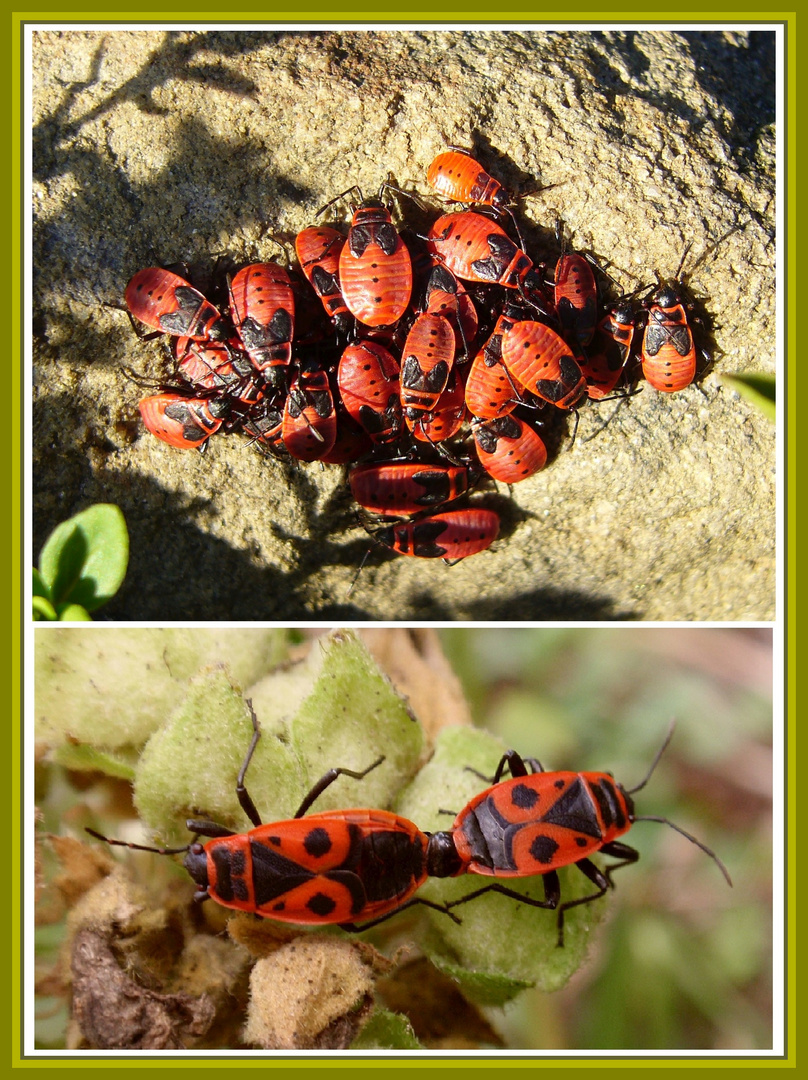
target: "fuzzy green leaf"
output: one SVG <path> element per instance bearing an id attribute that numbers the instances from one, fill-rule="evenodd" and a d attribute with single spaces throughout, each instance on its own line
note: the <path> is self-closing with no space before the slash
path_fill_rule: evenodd
<path id="1" fill-rule="evenodd" d="M 514 979 L 504 975 L 471 969 L 454 962 L 448 957 L 433 954 L 432 959 L 436 967 L 444 974 L 455 981 L 463 991 L 466 997 L 482 1006 L 502 1007 L 514 998 L 523 990 L 533 985 L 532 981 Z"/>
<path id="2" fill-rule="evenodd" d="M 248 710 L 240 693 L 233 687 L 224 670 L 218 668 L 199 677 L 191 685 L 181 705 L 147 743 L 136 770 L 135 801 L 140 817 L 162 838 L 171 843 L 187 838 L 184 821 L 189 817 L 211 819 L 227 827 L 242 830 L 252 827 L 236 797 L 236 779 L 254 732 Z M 291 817 L 302 799 L 306 786 L 296 757 L 288 747 L 269 734 L 260 737 L 244 782 L 264 822 Z"/>
<path id="3" fill-rule="evenodd" d="M 247 687 L 285 657 L 285 636 L 283 630 L 250 628 L 223 630 L 216 628 L 119 628 L 111 635 L 99 626 L 79 634 L 68 628 L 53 628 L 35 641 L 36 737 L 52 746 L 67 741 L 77 741 L 109 749 L 124 746 L 142 746 L 183 701 L 188 691 L 188 679 L 211 665 L 224 664 L 234 680 Z"/>
<path id="4" fill-rule="evenodd" d="M 408 1020 L 402 1015 L 383 1009 L 376 1009 L 349 1048 L 356 1050 L 394 1049 L 411 1050 L 424 1049 L 423 1045 L 416 1037 Z"/>
<path id="5" fill-rule="evenodd" d="M 345 776 L 334 783 L 316 803 L 317 810 L 362 806 L 388 807 L 395 794 L 414 774 L 422 753 L 424 741 L 423 730 L 354 631 L 344 630 L 332 633 L 314 648 L 310 658 L 311 688 L 288 727 L 291 744 L 307 767 L 309 783 L 313 783 L 332 767 L 341 767 L 362 771 L 383 755 L 385 761 L 359 782 Z"/>
<path id="6" fill-rule="evenodd" d="M 86 744 L 73 744 L 67 743 L 53 751 L 53 760 L 66 769 L 83 772 L 100 772 L 108 776 L 132 781 L 135 774 L 134 765 L 129 756 L 122 753 L 112 753 L 99 750 Z"/>

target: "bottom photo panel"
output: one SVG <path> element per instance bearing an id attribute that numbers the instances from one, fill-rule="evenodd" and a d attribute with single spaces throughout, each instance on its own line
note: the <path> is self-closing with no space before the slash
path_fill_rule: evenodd
<path id="1" fill-rule="evenodd" d="M 54 1057 L 212 1054 L 286 1056 L 504 1056 L 642 1053 L 667 1056 L 766 1056 L 782 1036 L 773 1020 L 780 941 L 773 940 L 773 791 L 783 733 L 774 731 L 771 629 L 626 627 L 489 629 L 63 628 L 53 625 L 35 631 L 35 730 L 26 732 L 26 786 L 26 865 L 36 907 L 25 906 L 25 1051 Z"/>

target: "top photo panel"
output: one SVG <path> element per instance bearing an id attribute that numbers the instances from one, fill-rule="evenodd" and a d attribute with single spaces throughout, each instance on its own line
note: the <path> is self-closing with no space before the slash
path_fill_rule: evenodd
<path id="1" fill-rule="evenodd" d="M 780 40 L 773 24 L 759 28 L 309 30 L 30 27 L 26 30 L 32 213 L 28 266 L 33 306 L 32 450 L 34 616 L 39 619 L 262 621 L 771 621 L 775 619 L 776 95 Z"/>

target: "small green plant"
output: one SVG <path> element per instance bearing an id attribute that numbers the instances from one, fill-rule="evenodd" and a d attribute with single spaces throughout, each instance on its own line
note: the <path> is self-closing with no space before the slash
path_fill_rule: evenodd
<path id="1" fill-rule="evenodd" d="M 124 579 L 129 558 L 129 537 L 124 517 L 119 507 L 111 504 L 96 504 L 58 525 L 48 538 L 40 554 L 39 568 L 33 570 L 33 620 L 38 621 L 91 621 L 91 613 L 114 596 Z"/>

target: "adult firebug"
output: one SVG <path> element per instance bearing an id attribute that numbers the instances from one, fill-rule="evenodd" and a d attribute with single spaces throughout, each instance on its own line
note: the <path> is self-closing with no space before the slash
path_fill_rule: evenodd
<path id="1" fill-rule="evenodd" d="M 465 394 L 468 410 L 474 416 L 480 418 L 495 418 L 513 411 L 521 397 L 519 390 L 504 364 L 502 358 L 502 339 L 524 315 L 524 310 L 508 304 L 498 318 L 491 335 L 472 362 L 466 382 Z"/>
<path id="2" fill-rule="evenodd" d="M 405 417 L 414 420 L 434 408 L 441 393 L 446 387 L 454 361 L 455 351 L 455 336 L 451 324 L 443 315 L 424 313 L 417 317 L 407 336 L 403 351 L 400 388 L 401 402 Z"/>
<path id="3" fill-rule="evenodd" d="M 327 226 L 311 226 L 300 232 L 295 240 L 296 253 L 303 273 L 320 299 L 327 314 L 331 320 L 338 339 L 344 341 L 352 324 L 352 318 L 342 295 L 339 279 L 339 258 L 347 238 L 337 230 Z"/>
<path id="4" fill-rule="evenodd" d="M 633 305 L 627 300 L 616 304 L 608 310 L 599 323 L 592 342 L 577 359 L 587 384 L 587 392 L 590 399 L 598 400 L 610 394 L 616 386 L 627 366 L 629 360 L 636 327 L 636 316 Z"/>
<path id="5" fill-rule="evenodd" d="M 457 355 L 466 358 L 476 336 L 478 324 L 478 316 L 473 301 L 458 278 L 444 264 L 433 267 L 425 291 L 425 312 L 439 314 L 448 319 L 455 333 Z"/>
<path id="6" fill-rule="evenodd" d="M 400 366 L 398 361 L 383 345 L 370 341 L 360 341 L 345 348 L 340 359 L 337 375 L 339 391 L 343 403 L 350 416 L 361 425 L 374 442 L 382 444 L 391 442 L 398 438 L 402 424 L 402 413 L 400 397 Z"/>
<path id="7" fill-rule="evenodd" d="M 260 447 L 268 449 L 274 453 L 283 449 L 283 410 L 275 405 L 263 401 L 258 410 L 251 410 L 250 416 L 246 419 L 243 428 L 244 433 L 250 437 L 251 441 Z"/>
<path id="8" fill-rule="evenodd" d="M 468 490 L 476 478 L 466 466 L 441 465 L 396 460 L 392 461 L 359 465 L 351 471 L 349 482 L 354 500 L 366 510 L 379 515 L 412 515 L 454 500 Z"/>
<path id="9" fill-rule="evenodd" d="M 310 461 L 319 459 L 330 452 L 336 440 L 337 426 L 333 397 L 326 372 L 316 361 L 311 360 L 301 364 L 297 375 L 292 381 L 284 406 L 282 433 L 284 446 L 291 455 L 299 460 Z"/>
<path id="10" fill-rule="evenodd" d="M 329 464 L 351 464 L 368 456 L 374 450 L 374 443 L 370 436 L 353 418 L 347 411 L 337 395 L 334 398 L 336 423 L 336 436 L 333 448 L 318 459 L 322 462 Z"/>
<path id="11" fill-rule="evenodd" d="M 457 277 L 465 281 L 495 284 L 518 290 L 531 303 L 541 305 L 543 301 L 543 283 L 542 276 L 529 257 L 507 235 L 503 229 L 488 217 L 471 211 L 440 216 L 430 227 L 428 245 L 431 251 L 440 257 Z"/>
<path id="12" fill-rule="evenodd" d="M 668 393 L 680 391 L 688 386 L 695 378 L 697 366 L 697 352 L 692 331 L 688 321 L 687 301 L 681 281 L 673 280 L 660 286 L 653 294 L 647 304 L 647 317 L 640 351 L 643 375 L 648 383 L 657 390 Z"/>
<path id="13" fill-rule="evenodd" d="M 431 409 L 425 412 L 417 412 L 409 416 L 405 416 L 405 422 L 408 429 L 418 441 L 438 444 L 451 438 L 459 432 L 468 415 L 465 397 L 465 381 L 460 369 L 456 364 L 452 369 L 446 386 Z"/>
<path id="14" fill-rule="evenodd" d="M 250 702 L 254 734 L 237 779 L 236 789 L 240 805 L 254 827 L 246 833 L 236 833 L 212 821 L 190 819 L 185 825 L 196 836 L 189 845 L 179 848 L 159 848 L 110 839 L 89 828 L 86 832 L 105 843 L 160 854 L 185 854 L 184 866 L 196 885 L 195 901 L 211 899 L 224 907 L 295 925 L 337 925 L 356 932 L 380 923 L 398 911 L 420 903 L 459 921 L 445 906 L 412 895 L 427 878 L 428 837 L 410 821 L 388 811 L 361 808 L 305 814 L 316 800 L 340 775 L 360 780 L 385 760 L 382 756 L 361 772 L 339 767 L 329 770 L 309 791 L 292 819 L 264 824 L 245 786 L 245 776 L 261 731 Z M 198 837 L 210 838 L 203 845 Z"/>
<path id="15" fill-rule="evenodd" d="M 683 273 L 683 267 L 692 244 L 686 246 L 675 274 L 670 280 L 663 280 L 657 271 L 659 286 L 642 302 L 647 312 L 640 351 L 643 374 L 648 383 L 657 390 L 670 393 L 685 389 L 696 378 L 699 356 L 708 364 L 711 356 L 695 341 L 691 323 L 702 321 L 692 317 L 696 304 L 688 286 L 689 281 L 698 266 L 725 240 L 739 228 L 736 224 L 701 254 L 687 273 Z"/>
<path id="16" fill-rule="evenodd" d="M 513 749 L 505 753 L 498 766 L 490 786 L 478 794 L 459 812 L 450 831 L 432 834 L 432 875 L 449 877 L 468 872 L 498 878 L 518 878 L 542 875 L 546 899 L 535 900 L 498 883 L 487 885 L 448 905 L 454 907 L 487 892 L 495 892 L 533 906 L 557 911 L 558 945 L 564 945 L 564 913 L 571 908 L 601 898 L 613 884 L 611 877 L 615 870 L 638 860 L 639 852 L 619 840 L 637 821 L 655 821 L 669 825 L 711 857 L 731 886 L 731 878 L 718 856 L 699 840 L 664 817 L 636 815 L 632 795 L 646 786 L 673 734 L 673 725 L 644 779 L 634 788 L 626 789 L 607 772 L 546 772 L 535 758 L 523 760 Z M 597 889 L 589 895 L 562 903 L 557 869 L 569 865 L 576 865 Z M 619 860 L 602 870 L 588 857 L 597 853 Z M 501 779 L 507 767 L 512 779 Z"/>
<path id="17" fill-rule="evenodd" d="M 177 338 L 174 350 L 177 359 L 177 371 L 196 390 L 216 390 L 245 405 L 257 404 L 263 397 L 264 381 L 255 370 L 246 353 L 225 343 L 209 342 L 195 342 L 188 338 Z"/>
<path id="18" fill-rule="evenodd" d="M 576 252 L 568 252 L 560 256 L 556 264 L 554 282 L 554 302 L 557 315 L 562 328 L 566 333 L 574 336 L 580 346 L 586 346 L 591 342 L 597 322 L 597 303 L 598 299 L 597 286 L 592 268 L 585 256 Z"/>

